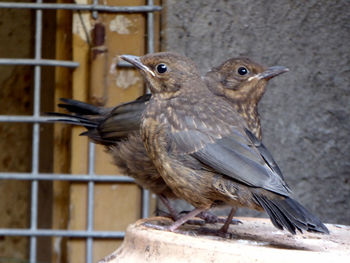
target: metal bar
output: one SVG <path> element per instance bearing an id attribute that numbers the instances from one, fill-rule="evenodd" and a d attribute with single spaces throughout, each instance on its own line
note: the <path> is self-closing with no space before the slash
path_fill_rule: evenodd
<path id="1" fill-rule="evenodd" d="M 38 180 L 33 180 L 31 186 L 31 214 L 30 216 L 31 220 L 31 224 L 30 231 L 35 231 L 37 230 L 37 226 L 38 202 Z M 35 263 L 36 261 L 37 238 L 35 236 L 31 236 L 30 241 L 30 263 Z"/>
<path id="2" fill-rule="evenodd" d="M 37 231 L 38 215 L 38 180 L 33 180 L 31 184 L 31 203 L 30 226 L 30 231 Z M 33 128 L 32 153 L 32 174 L 35 175 L 39 172 L 39 149 L 40 137 L 39 131 L 40 128 L 39 123 L 34 123 Z M 41 81 L 41 66 L 36 65 L 34 69 L 34 102 L 33 117 L 39 117 L 40 113 L 40 103 Z M 36 17 L 35 28 L 35 59 L 37 60 L 41 59 L 42 37 L 42 10 L 36 10 L 35 13 Z M 31 235 L 30 240 L 30 263 L 35 263 L 37 258 L 36 254 L 37 246 L 37 237 Z M 37 0 L 37 3 L 42 3 L 42 0 Z"/>
<path id="3" fill-rule="evenodd" d="M 58 122 L 58 121 L 63 119 L 63 117 L 43 116 L 33 116 L 17 115 L 11 116 L 5 115 L 1 116 L 0 114 L 0 122 L 13 122 L 32 123 L 53 123 Z M 75 118 L 73 117 L 72 117 L 73 119 Z"/>
<path id="4" fill-rule="evenodd" d="M 93 232 L 94 214 L 94 182 L 89 180 L 88 185 L 88 189 L 87 220 L 87 232 L 89 233 Z M 95 159 L 95 144 L 91 142 L 89 144 L 89 166 L 88 173 L 90 177 L 94 176 L 95 167 L 94 163 Z M 88 237 L 86 243 L 86 262 L 88 263 L 92 263 L 93 253 L 93 241 L 92 237 Z"/>
<path id="5" fill-rule="evenodd" d="M 142 188 L 142 218 L 148 218 L 149 216 L 150 204 L 150 195 L 149 190 Z"/>
<path id="6" fill-rule="evenodd" d="M 152 13 L 147 13 L 147 53 L 154 53 L 154 14 Z M 150 190 L 142 189 L 142 208 L 141 215 L 142 213 L 142 218 L 146 218 L 149 217 L 150 203 L 150 195 L 149 191 Z M 154 1 L 152 0 L 147 0 L 147 4 L 148 6 L 152 6 L 154 5 Z M 151 90 L 147 89 L 147 93 L 151 92 L 149 91 Z"/>
<path id="7" fill-rule="evenodd" d="M 154 14 L 152 13 L 147 13 L 147 44 L 147 52 L 150 53 L 154 53 Z M 152 0 L 147 0 L 147 4 L 148 6 L 152 6 L 154 5 L 154 1 Z"/>
<path id="8" fill-rule="evenodd" d="M 147 53 L 154 53 L 154 14 L 152 13 L 147 13 Z M 153 0 L 147 0 L 147 4 L 151 6 L 153 6 L 154 2 Z M 150 90 L 148 87 L 145 93 L 150 94 Z"/>
<path id="9" fill-rule="evenodd" d="M 129 13 L 152 12 L 159 11 L 163 8 L 159 6 L 115 6 L 99 5 L 69 4 L 65 4 L 43 3 L 20 3 L 6 2 L 4 3 L 0 3 L 0 8 L 23 9 L 34 9 L 38 10 L 57 9 L 71 10 L 92 11 L 109 12 L 114 13 L 116 12 Z"/>
<path id="10" fill-rule="evenodd" d="M 77 238 L 84 238 L 88 237 L 95 238 L 124 238 L 125 234 L 125 232 L 119 231 L 95 231 L 91 232 L 87 231 L 71 230 L 60 230 L 42 229 L 38 229 L 34 231 L 29 229 L 0 229 L 0 236 L 31 236 L 29 237 L 36 236 L 34 237 L 41 236 L 57 236 Z"/>
<path id="11" fill-rule="evenodd" d="M 45 173 L 33 175 L 32 173 L 7 173 L 2 172 L 0 175 L 0 180 L 32 180 L 34 179 L 38 181 L 64 181 L 62 180 L 71 181 L 78 181 L 85 182 L 89 181 L 98 182 L 107 182 L 128 183 L 133 183 L 135 182 L 133 178 L 121 175 L 96 175 L 92 176 L 88 175 L 84 175 L 62 174 L 57 174 Z"/>
<path id="12" fill-rule="evenodd" d="M 79 66 L 78 62 L 67 61 L 63 61 L 47 59 L 17 59 L 5 58 L 1 58 L 0 61 L 0 65 L 19 65 L 38 66 L 60 66 L 64 67 L 75 68 Z"/>

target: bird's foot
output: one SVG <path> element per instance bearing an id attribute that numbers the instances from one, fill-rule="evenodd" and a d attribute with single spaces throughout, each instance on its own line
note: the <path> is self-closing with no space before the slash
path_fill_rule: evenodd
<path id="1" fill-rule="evenodd" d="M 219 237 L 226 239 L 232 239 L 234 235 L 233 234 L 228 232 L 224 232 L 220 229 L 215 229 L 203 227 L 204 228 L 200 228 L 197 230 L 197 234 L 203 235 L 207 235 Z"/>
<path id="2" fill-rule="evenodd" d="M 191 219 L 187 221 L 186 224 L 194 225 L 198 225 L 201 226 L 206 224 L 206 222 L 204 220 L 198 219 L 199 220 L 195 219 Z"/>
<path id="3" fill-rule="evenodd" d="M 188 211 L 184 211 L 177 215 L 171 214 L 162 210 L 159 209 L 156 211 L 159 216 L 165 217 L 170 219 L 174 221 L 174 222 L 181 218 L 181 215 L 184 215 L 190 212 Z M 204 225 L 207 223 L 208 223 L 205 219 L 200 216 L 197 216 L 201 219 L 191 219 L 186 222 L 186 224 L 195 225 Z M 222 219 L 221 221 L 223 221 Z"/>
<path id="4" fill-rule="evenodd" d="M 203 220 L 191 220 L 187 221 L 188 224 L 197 225 L 213 224 L 220 223 L 221 223 L 225 224 L 227 219 L 223 218 L 221 218 L 212 213 L 208 211 L 205 211 L 195 216 Z M 230 224 L 235 225 L 242 224 L 242 222 L 240 220 L 231 218 L 233 219 L 230 222 Z M 185 214 L 189 212 L 190 211 L 183 211 L 179 214 Z"/>
<path id="5" fill-rule="evenodd" d="M 164 230 L 168 231 L 175 232 L 178 228 L 189 220 L 191 220 L 191 218 L 196 216 L 200 213 L 206 210 L 207 209 L 201 208 L 197 208 L 195 209 L 181 217 L 170 225 L 166 226 L 162 226 L 151 224 L 146 222 L 144 225 L 160 230 Z M 178 232 L 177 230 L 176 232 Z"/>
<path id="6" fill-rule="evenodd" d="M 155 212 L 155 214 L 159 215 L 159 216 L 168 218 L 174 221 L 175 221 L 180 218 L 179 217 L 178 215 L 175 215 L 160 209 L 157 209 Z"/>
<path id="7" fill-rule="evenodd" d="M 207 223 L 212 224 L 221 223 L 225 223 L 227 219 L 223 218 L 221 218 L 212 213 L 208 211 L 203 211 L 205 212 L 201 212 L 197 217 L 201 218 L 202 219 Z M 235 225 L 242 224 L 242 222 L 240 220 L 231 218 L 230 224 Z"/>

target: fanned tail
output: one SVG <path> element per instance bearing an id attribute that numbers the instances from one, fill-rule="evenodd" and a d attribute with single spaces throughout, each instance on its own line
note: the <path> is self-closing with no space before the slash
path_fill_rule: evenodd
<path id="1" fill-rule="evenodd" d="M 310 232 L 314 232 L 326 234 L 329 234 L 329 231 L 325 225 L 315 216 L 308 211 L 300 204 L 296 201 L 288 197 L 282 197 L 273 199 L 269 199 L 263 195 L 255 194 L 254 193 L 254 197 L 258 204 L 262 206 L 269 216 L 274 226 L 279 229 L 287 229 L 291 234 L 296 234 L 296 230 L 301 232 L 304 230 Z"/>

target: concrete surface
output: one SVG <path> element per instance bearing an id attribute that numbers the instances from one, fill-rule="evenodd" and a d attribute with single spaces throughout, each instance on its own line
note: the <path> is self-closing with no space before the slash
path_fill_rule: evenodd
<path id="1" fill-rule="evenodd" d="M 165 5 L 167 14 L 164 23 L 165 29 L 163 33 L 163 50 L 176 51 L 186 55 L 195 60 L 203 73 L 212 66 L 220 63 L 230 57 L 239 56 L 247 56 L 264 65 L 283 65 L 291 68 L 289 72 L 272 80 L 260 105 L 264 142 L 280 166 L 288 182 L 294 191 L 294 197 L 325 221 L 332 223 L 350 224 L 350 53 L 349 43 L 350 39 L 350 2 L 346 0 L 339 1 L 293 1 L 261 0 L 231 1 L 219 0 L 183 1 L 167 0 Z"/>
<path id="2" fill-rule="evenodd" d="M 239 218 L 244 224 L 231 226 L 227 237 L 219 237 L 215 235 L 202 234 L 203 229 L 218 230 L 220 225 L 207 225 L 203 227 L 186 225 L 181 228 L 182 234 L 157 230 L 144 226 L 143 223 L 170 224 L 169 220 L 159 217 L 148 219 L 140 220 L 128 227 L 124 241 L 121 247 L 113 253 L 100 261 L 98 263 L 155 262 L 162 262 L 166 263 L 175 262 L 243 262 L 348 262 L 350 255 L 350 226 L 344 226 L 328 225 L 331 235 L 324 235 L 308 233 L 292 235 L 287 232 L 275 229 L 268 219 Z"/>

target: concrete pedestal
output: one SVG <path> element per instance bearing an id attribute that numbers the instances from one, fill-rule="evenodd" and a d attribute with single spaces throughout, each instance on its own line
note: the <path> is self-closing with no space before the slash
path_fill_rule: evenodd
<path id="1" fill-rule="evenodd" d="M 269 219 L 245 218 L 239 218 L 243 224 L 232 225 L 229 230 L 229 234 L 225 237 L 217 237 L 212 230 L 219 229 L 221 224 L 200 226 L 186 225 L 180 228 L 181 233 L 175 233 L 153 229 L 144 225 L 145 222 L 165 225 L 172 223 L 169 219 L 158 217 L 138 221 L 128 227 L 125 239 L 121 247 L 113 253 L 102 260 L 98 263 L 154 262 L 159 263 L 177 262 L 250 262 L 274 262 L 278 263 L 297 262 L 350 262 L 350 226 L 328 225 L 331 235 L 308 233 L 292 235 L 285 231 L 281 231 L 274 228 Z"/>

